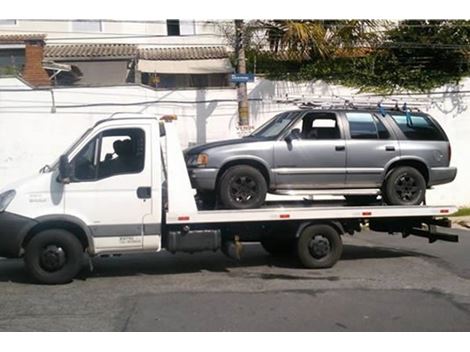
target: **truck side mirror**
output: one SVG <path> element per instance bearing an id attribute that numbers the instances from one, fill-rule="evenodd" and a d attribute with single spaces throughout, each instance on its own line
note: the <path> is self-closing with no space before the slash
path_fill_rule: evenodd
<path id="1" fill-rule="evenodd" d="M 67 155 L 61 155 L 59 159 L 59 181 L 63 183 L 70 183 L 71 169 L 70 163 L 69 163 Z"/>

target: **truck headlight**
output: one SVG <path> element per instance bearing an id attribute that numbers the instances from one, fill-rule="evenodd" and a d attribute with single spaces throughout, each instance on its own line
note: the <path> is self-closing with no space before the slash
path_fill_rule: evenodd
<path id="1" fill-rule="evenodd" d="M 10 190 L 0 194 L 0 212 L 1 212 L 5 211 L 8 206 L 14 198 L 16 195 L 16 191 L 12 190 Z"/>
<path id="2" fill-rule="evenodd" d="M 197 154 L 189 155 L 186 160 L 187 165 L 193 167 L 203 167 L 207 166 L 208 162 L 208 155 L 204 153 L 199 153 L 201 154 Z"/>

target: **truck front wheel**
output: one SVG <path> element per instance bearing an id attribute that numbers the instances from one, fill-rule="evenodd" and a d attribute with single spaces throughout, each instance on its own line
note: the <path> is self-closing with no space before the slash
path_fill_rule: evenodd
<path id="1" fill-rule="evenodd" d="M 330 268 L 340 259 L 343 247 L 340 235 L 333 227 L 323 224 L 307 226 L 302 232 L 297 241 L 297 254 L 300 261 L 306 268 L 311 268 L 315 269 L 320 268 Z"/>
<path id="2" fill-rule="evenodd" d="M 26 246 L 24 259 L 26 268 L 35 280 L 41 283 L 50 284 L 61 284 L 69 282 L 76 276 L 82 267 L 84 256 L 84 250 L 80 241 L 71 233 L 65 230 L 59 229 L 50 229 L 38 233 L 30 240 Z"/>

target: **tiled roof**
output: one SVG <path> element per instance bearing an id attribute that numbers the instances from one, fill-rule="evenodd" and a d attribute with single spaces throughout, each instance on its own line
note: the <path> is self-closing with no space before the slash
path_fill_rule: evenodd
<path id="1" fill-rule="evenodd" d="M 0 34 L 0 44 L 22 44 L 26 41 L 30 41 L 45 40 L 46 36 L 45 34 Z"/>
<path id="2" fill-rule="evenodd" d="M 137 54 L 137 46 L 130 44 L 72 44 L 70 45 L 47 45 L 45 48 L 45 58 L 56 60 L 62 59 L 73 60 L 100 59 L 128 59 L 135 58 Z"/>
<path id="3" fill-rule="evenodd" d="M 211 47 L 189 47 L 167 48 L 145 48 L 139 49 L 139 58 L 145 60 L 193 60 L 216 59 L 228 58 L 227 50 L 222 46 L 213 46 Z"/>

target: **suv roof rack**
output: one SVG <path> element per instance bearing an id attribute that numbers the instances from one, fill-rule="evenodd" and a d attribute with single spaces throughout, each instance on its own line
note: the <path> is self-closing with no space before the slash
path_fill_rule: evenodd
<path id="1" fill-rule="evenodd" d="M 400 108 L 398 102 L 390 103 L 385 103 L 381 102 L 377 103 L 360 104 L 348 101 L 346 101 L 342 104 L 321 104 L 317 102 L 304 102 L 300 103 L 299 108 L 302 109 L 308 109 L 331 110 L 337 109 L 348 110 L 368 110 L 379 111 L 383 114 L 385 111 L 410 112 L 412 111 L 421 112 L 418 106 L 413 103 L 409 104 L 405 102 Z"/>

